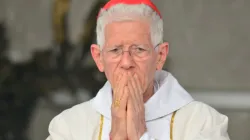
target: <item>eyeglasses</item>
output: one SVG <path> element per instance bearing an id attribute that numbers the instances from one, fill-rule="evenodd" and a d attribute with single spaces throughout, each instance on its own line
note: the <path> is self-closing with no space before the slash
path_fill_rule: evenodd
<path id="1" fill-rule="evenodd" d="M 123 47 L 121 46 L 109 48 L 103 49 L 104 55 L 108 58 L 106 59 L 112 60 L 116 60 L 120 58 L 122 57 L 120 56 L 122 56 L 124 52 L 128 52 L 132 57 L 138 60 L 139 58 L 140 60 L 146 58 L 151 54 L 152 50 L 156 48 L 158 45 L 153 48 L 151 48 L 145 45 L 132 45 L 134 46 L 130 46 L 128 51 L 123 50 Z"/>

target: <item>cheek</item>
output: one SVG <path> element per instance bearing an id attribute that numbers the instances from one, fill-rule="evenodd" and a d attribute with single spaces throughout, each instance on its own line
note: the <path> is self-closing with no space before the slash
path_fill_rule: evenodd
<path id="1" fill-rule="evenodd" d="M 147 86 L 153 81 L 155 72 L 156 71 L 156 67 L 155 63 L 151 62 L 153 61 L 147 61 L 149 62 L 145 62 L 140 64 L 140 68 L 138 72 L 143 82 L 144 82 L 146 81 L 145 87 L 146 86 Z"/>
<path id="2" fill-rule="evenodd" d="M 147 74 L 151 75 L 154 74 L 155 70 L 156 72 L 156 63 L 155 59 L 151 59 L 151 60 L 145 63 L 143 64 L 145 64 L 145 68 L 147 72 Z"/>
<path id="3" fill-rule="evenodd" d="M 114 74 L 115 70 L 116 70 L 116 66 L 113 64 L 108 64 L 108 65 L 104 63 L 105 70 L 104 71 L 105 75 L 107 79 L 111 84 L 113 86 L 115 82 L 115 79 L 117 75 Z"/>

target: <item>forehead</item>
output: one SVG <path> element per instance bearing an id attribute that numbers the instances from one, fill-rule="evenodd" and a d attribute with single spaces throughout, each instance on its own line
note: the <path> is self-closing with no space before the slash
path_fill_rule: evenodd
<path id="1" fill-rule="evenodd" d="M 106 25 L 105 30 L 105 44 L 113 45 L 116 44 L 114 45 L 120 44 L 118 45 L 131 44 L 137 44 L 146 43 L 146 44 L 150 43 L 150 27 L 149 22 L 148 22 L 145 20 L 128 20 L 124 21 L 115 21 L 110 23 Z"/>

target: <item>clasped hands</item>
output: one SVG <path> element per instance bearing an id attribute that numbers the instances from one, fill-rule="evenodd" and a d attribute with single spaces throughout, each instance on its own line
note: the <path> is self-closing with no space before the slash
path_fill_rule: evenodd
<path id="1" fill-rule="evenodd" d="M 133 74 L 130 72 L 122 72 L 115 80 L 115 82 L 113 86 L 113 98 L 111 110 L 112 119 L 110 136 L 112 140 L 139 140 L 142 135 L 146 132 L 145 113 L 143 97 L 143 93 L 145 92 L 143 88 L 145 87 L 145 80 L 141 81 L 140 80 L 138 75 L 137 74 Z"/>

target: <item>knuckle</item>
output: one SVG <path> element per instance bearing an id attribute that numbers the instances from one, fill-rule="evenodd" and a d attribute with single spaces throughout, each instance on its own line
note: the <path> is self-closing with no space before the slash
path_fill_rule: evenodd
<path id="1" fill-rule="evenodd" d="M 116 110 L 112 112 L 112 118 L 116 118 L 114 119 L 118 120 L 116 119 L 121 120 L 126 118 L 126 117 L 125 113 L 122 111 Z"/>

